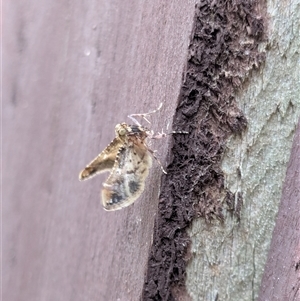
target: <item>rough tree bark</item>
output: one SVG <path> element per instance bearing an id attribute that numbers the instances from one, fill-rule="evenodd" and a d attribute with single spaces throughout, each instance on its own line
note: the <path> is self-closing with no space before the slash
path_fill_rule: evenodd
<path id="1" fill-rule="evenodd" d="M 3 300 L 19 301 L 62 300 L 205 300 L 253 300 L 257 298 L 274 226 L 294 133 L 300 115 L 299 32 L 300 9 L 297 1 L 285 2 L 223 1 L 190 1 L 92 1 L 82 3 L 65 1 L 5 1 L 3 8 L 3 160 Z M 154 163 L 144 194 L 134 205 L 118 212 L 109 213 L 102 210 L 98 194 L 105 175 L 82 184 L 78 180 L 78 172 L 112 140 L 115 124 L 125 121 L 128 114 L 148 111 L 157 107 L 160 102 L 164 104 L 162 110 L 151 117 L 153 130 L 189 130 L 189 135 L 176 137 L 154 143 L 169 174 L 161 179 L 160 167 Z M 291 243 L 286 265 L 295 269 L 290 273 L 286 272 L 277 282 L 269 279 L 283 272 L 271 259 L 282 254 L 275 252 L 280 232 L 280 224 L 275 231 L 259 300 L 283 300 L 278 290 L 272 288 L 291 282 L 288 301 L 299 298 L 299 245 Z M 286 220 L 296 227 L 284 229 L 299 239 L 299 212 L 279 213 L 278 222 Z M 193 37 L 201 45 L 208 44 L 203 48 L 194 48 Z M 240 69 L 234 69 L 236 58 L 240 59 Z M 295 189 L 295 198 L 299 206 L 299 189 Z M 189 61 L 199 67 L 189 70 Z M 228 53 L 233 53 L 236 57 L 227 60 Z M 295 154 L 289 161 L 296 166 Z M 295 139 L 296 149 L 299 144 L 299 134 Z M 208 51 L 211 42 L 215 51 Z M 226 33 L 228 23 L 231 29 Z M 296 168 L 294 176 L 299 177 Z"/>
<path id="2" fill-rule="evenodd" d="M 298 1 L 285 2 L 277 1 L 273 2 L 267 1 L 266 6 L 267 11 L 261 10 L 259 14 L 267 20 L 267 41 L 261 44 L 261 48 L 266 54 L 265 63 L 258 73 L 253 73 L 245 88 L 237 95 L 237 100 L 248 121 L 247 130 L 240 136 L 233 137 L 227 144 L 227 149 L 222 162 L 222 169 L 225 174 L 225 184 L 232 193 L 241 193 L 243 197 L 243 205 L 240 212 L 240 218 L 228 215 L 223 226 L 218 224 L 209 225 L 200 219 L 194 221 L 190 231 L 192 242 L 192 251 L 194 258 L 189 264 L 187 272 L 187 282 L 188 291 L 194 300 L 256 300 L 265 266 L 268 252 L 279 204 L 288 161 L 290 156 L 294 132 L 299 119 L 300 97 L 299 47 L 300 9 Z M 275 269 L 264 273 L 280 278 L 281 286 L 292 288 L 289 284 L 290 279 L 287 273 L 280 275 L 275 274 L 281 270 Z M 268 296 L 265 292 L 261 300 L 296 300 L 300 297 L 298 292 L 290 299 L 284 297 L 293 295 L 291 290 L 288 295 L 279 295 L 278 299 L 274 299 L 276 295 Z M 287 250 L 281 249 L 281 256 L 285 257 L 299 251 L 299 245 L 286 243 Z M 299 237 L 299 226 L 288 230 L 293 232 L 293 237 Z M 290 217 L 299 225 L 299 211 Z M 290 257 L 288 260 L 291 266 L 295 258 Z M 273 265 L 269 264 L 267 268 Z"/>
<path id="3" fill-rule="evenodd" d="M 237 96 L 237 100 L 248 121 L 247 130 L 240 136 L 232 137 L 228 144 L 222 163 L 226 185 L 232 193 L 242 193 L 243 203 L 238 221 L 234 216 L 227 216 L 223 226 L 209 225 L 200 219 L 194 221 L 190 231 L 194 259 L 190 262 L 187 272 L 187 290 L 194 300 L 256 300 L 265 266 L 267 256 L 280 200 L 294 134 L 299 119 L 300 99 L 299 45 L 300 11 L 298 1 L 283 2 L 279 1 L 272 2 L 268 1 L 261 9 L 260 14 L 266 21 L 266 42 L 260 45 L 266 54 L 265 62 L 259 72 L 253 74 L 242 90 Z M 299 292 L 291 283 L 299 282 L 299 276 L 292 270 L 290 275 L 284 271 L 286 267 L 278 268 L 264 272 L 281 280 L 269 282 L 266 275 L 261 300 L 299 300 Z M 299 253 L 299 244 L 290 244 L 285 241 L 285 248 L 280 255 L 286 259 L 287 267 L 297 263 L 294 253 Z M 299 211 L 296 206 L 289 216 L 285 216 L 287 225 L 290 219 L 298 226 L 285 231 L 291 231 L 290 237 L 299 237 Z M 291 291 L 278 291 L 275 287 L 272 296 L 265 292 L 272 292 L 272 284 L 276 286 L 280 283 L 280 287 L 288 287 Z M 296 184 L 293 189 L 299 204 L 299 191 Z M 277 264 L 270 257 L 267 269 Z"/>

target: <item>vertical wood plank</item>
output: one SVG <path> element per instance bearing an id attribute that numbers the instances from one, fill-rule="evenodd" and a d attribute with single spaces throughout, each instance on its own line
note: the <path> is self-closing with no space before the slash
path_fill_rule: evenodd
<path id="1" fill-rule="evenodd" d="M 109 213 L 102 211 L 99 194 L 104 175 L 82 184 L 78 180 L 78 172 L 111 141 L 114 135 L 114 124 L 124 121 L 129 113 L 153 110 L 163 101 L 163 109 L 151 119 L 153 128 L 159 130 L 170 127 L 180 87 L 194 14 L 194 1 L 177 2 L 105 1 L 74 2 L 66 1 L 29 0 L 25 1 L 8 1 L 3 4 L 4 25 L 3 68 L 4 72 L 3 87 L 3 245 L 3 299 L 12 301 L 71 300 L 138 300 L 141 293 L 157 205 L 161 172 L 159 166 L 155 165 L 149 177 L 143 197 L 132 206 L 119 212 Z M 169 143 L 165 140 L 155 144 L 162 159 L 166 154 Z"/>
<path id="2" fill-rule="evenodd" d="M 290 159 L 287 170 L 286 178 L 283 191 L 271 244 L 265 269 L 259 296 L 258 301 L 269 300 L 300 300 L 300 294 L 300 227 L 299 223 L 300 219 L 300 211 L 299 209 L 300 197 L 300 122 L 299 121 L 295 135 Z"/>

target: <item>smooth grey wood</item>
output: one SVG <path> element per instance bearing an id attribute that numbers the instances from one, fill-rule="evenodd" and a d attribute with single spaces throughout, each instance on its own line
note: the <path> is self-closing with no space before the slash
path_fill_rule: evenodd
<path id="1" fill-rule="evenodd" d="M 34 0 L 22 1 L 8 1 L 3 4 L 4 25 L 3 30 L 3 174 L 3 300 L 18 301 L 65 300 L 137 300 L 141 294 L 156 210 L 161 174 L 160 167 L 155 163 L 147 182 L 144 196 L 132 206 L 119 212 L 106 212 L 102 209 L 99 194 L 104 176 L 100 176 L 87 182 L 78 182 L 78 175 L 81 169 L 113 139 L 115 124 L 128 120 L 126 116 L 131 113 L 138 113 L 154 109 L 163 101 L 163 109 L 151 118 L 153 128 L 157 131 L 170 129 L 186 61 L 188 44 L 194 16 L 194 1 L 161 2 L 157 0 L 148 2 L 136 1 L 94 1 L 82 2 Z M 168 148 L 168 140 L 160 140 L 153 147 L 158 149 L 163 162 Z"/>

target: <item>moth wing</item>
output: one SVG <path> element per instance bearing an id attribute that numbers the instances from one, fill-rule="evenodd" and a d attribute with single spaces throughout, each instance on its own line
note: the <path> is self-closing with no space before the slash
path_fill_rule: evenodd
<path id="1" fill-rule="evenodd" d="M 114 165 L 118 151 L 122 147 L 123 143 L 120 139 L 116 138 L 93 160 L 80 172 L 79 176 L 79 180 L 84 180 L 89 179 L 103 172 L 108 171 L 112 169 Z"/>
<path id="2" fill-rule="evenodd" d="M 144 143 L 139 141 L 131 145 L 122 147 L 121 147 L 116 157 L 115 164 L 111 172 L 109 177 L 103 185 L 102 193 L 102 201 L 104 209 L 108 211 L 118 210 L 128 206 L 134 202 L 142 193 L 144 189 L 145 181 L 149 173 L 149 170 L 152 164 L 152 159 L 148 150 Z"/>

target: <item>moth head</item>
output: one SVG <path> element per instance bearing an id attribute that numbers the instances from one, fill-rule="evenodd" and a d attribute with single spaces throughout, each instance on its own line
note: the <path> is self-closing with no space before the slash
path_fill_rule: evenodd
<path id="1" fill-rule="evenodd" d="M 115 128 L 116 135 L 120 137 L 121 138 L 125 136 L 128 132 L 128 125 L 124 123 L 120 124 L 117 124 Z"/>

